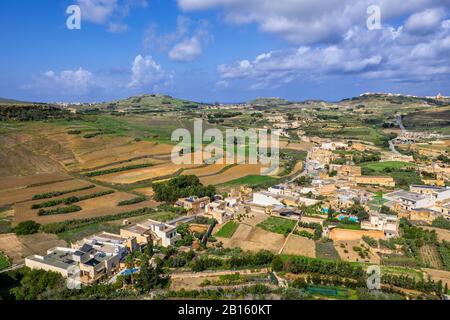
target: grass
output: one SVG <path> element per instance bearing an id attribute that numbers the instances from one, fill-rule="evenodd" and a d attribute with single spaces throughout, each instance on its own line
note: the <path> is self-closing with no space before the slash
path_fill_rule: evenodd
<path id="1" fill-rule="evenodd" d="M 277 184 L 278 180 L 278 179 L 268 176 L 264 176 L 250 175 L 245 177 L 244 177 L 230 181 L 220 185 L 219 187 L 229 187 L 245 185 L 256 185 L 268 183 L 272 182 Z"/>
<path id="2" fill-rule="evenodd" d="M 339 223 L 336 227 L 336 228 L 350 230 L 361 230 L 361 227 L 359 223 L 351 224 Z"/>
<path id="3" fill-rule="evenodd" d="M 408 276 L 413 278 L 417 281 L 423 280 L 424 276 L 422 271 L 404 267 L 390 266 L 381 266 L 381 269 L 382 273 L 400 276 Z"/>
<path id="4" fill-rule="evenodd" d="M 0 270 L 6 269 L 7 268 L 11 266 L 11 264 L 8 257 L 2 253 L 0 251 Z"/>
<path id="5" fill-rule="evenodd" d="M 294 228 L 296 224 L 295 220 L 286 219 L 278 217 L 270 217 L 256 226 L 259 227 L 267 231 L 280 234 L 287 236 Z"/>
<path id="6" fill-rule="evenodd" d="M 217 237 L 227 238 L 231 238 L 233 236 L 237 229 L 239 225 L 238 223 L 231 221 L 227 223 L 214 235 Z"/>
<path id="7" fill-rule="evenodd" d="M 388 161 L 384 162 L 375 162 L 363 163 L 362 166 L 363 168 L 367 168 L 374 171 L 378 173 L 382 173 L 385 169 L 389 168 L 390 169 L 400 169 L 408 167 L 415 167 L 416 165 L 412 163 L 397 161 Z"/>

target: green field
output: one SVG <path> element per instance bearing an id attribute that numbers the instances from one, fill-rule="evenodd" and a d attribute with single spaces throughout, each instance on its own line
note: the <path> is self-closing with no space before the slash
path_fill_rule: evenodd
<path id="1" fill-rule="evenodd" d="M 7 268 L 11 266 L 9 265 L 11 265 L 9 260 L 7 256 L 6 256 L 2 253 L 0 251 L 0 270 L 6 269 Z"/>
<path id="2" fill-rule="evenodd" d="M 391 169 L 395 170 L 396 169 L 400 169 L 410 167 L 415 167 L 416 165 L 412 163 L 396 161 L 387 161 L 385 162 L 374 162 L 366 163 L 362 164 L 362 168 L 366 168 L 374 171 L 378 173 L 382 172 L 386 169 Z"/>
<path id="3" fill-rule="evenodd" d="M 239 225 L 238 223 L 231 221 L 227 223 L 214 235 L 217 237 L 227 238 L 231 238 L 233 236 Z"/>
<path id="4" fill-rule="evenodd" d="M 296 224 L 297 223 L 293 220 L 277 217 L 270 217 L 256 226 L 259 227 L 267 231 L 277 233 L 286 236 L 293 230 Z"/>

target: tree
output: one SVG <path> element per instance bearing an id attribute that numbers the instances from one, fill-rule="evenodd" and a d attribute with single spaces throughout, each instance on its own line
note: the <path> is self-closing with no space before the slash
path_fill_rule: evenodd
<path id="1" fill-rule="evenodd" d="M 136 278 L 135 286 L 139 291 L 143 293 L 148 292 L 152 290 L 162 288 L 166 286 L 169 281 L 169 277 L 165 276 L 160 266 L 152 267 L 147 260 L 142 266 L 139 273 Z"/>
<path id="2" fill-rule="evenodd" d="M 57 292 L 63 291 L 66 287 L 65 281 L 61 275 L 57 273 L 53 272 L 49 272 L 42 270 L 32 270 L 26 269 L 25 274 L 21 280 L 19 286 L 15 288 L 11 289 L 11 293 L 15 296 L 16 300 L 42 300 L 49 299 Z"/>
<path id="3" fill-rule="evenodd" d="M 31 221 L 25 221 L 18 224 L 12 231 L 18 235 L 29 235 L 34 234 L 38 232 L 41 225 L 35 222 L 30 220 Z"/>
<path id="4" fill-rule="evenodd" d="M 273 270 L 278 272 L 283 270 L 283 262 L 280 256 L 276 256 L 272 261 L 272 262 L 271 266 Z"/>

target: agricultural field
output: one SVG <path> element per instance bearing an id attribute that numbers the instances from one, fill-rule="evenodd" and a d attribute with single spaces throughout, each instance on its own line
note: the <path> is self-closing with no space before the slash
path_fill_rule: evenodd
<path id="1" fill-rule="evenodd" d="M 216 233 L 215 234 L 216 237 L 227 238 L 231 238 L 239 227 L 239 224 L 235 222 L 231 221 L 229 222 L 228 222 L 220 228 L 220 230 Z"/>
<path id="2" fill-rule="evenodd" d="M 261 228 L 267 231 L 279 234 L 286 236 L 290 233 L 291 233 L 295 226 L 297 221 L 278 217 L 269 217 L 268 219 L 257 225 L 257 227 Z"/>
<path id="3" fill-rule="evenodd" d="M 384 233 L 381 231 L 375 231 L 355 230 L 351 230 L 341 229 L 335 228 L 330 231 L 330 239 L 334 240 L 335 241 L 345 241 L 358 240 L 362 239 L 363 236 L 368 236 L 375 239 L 384 239 Z"/>
<path id="4" fill-rule="evenodd" d="M 203 185 L 219 185 L 242 178 L 246 177 L 250 175 L 261 175 L 261 165 L 256 165 L 245 164 L 241 165 L 237 165 L 232 167 L 228 169 L 222 173 L 205 177 L 201 177 L 200 180 Z"/>
<path id="5" fill-rule="evenodd" d="M 290 234 L 285 246 L 283 249 L 282 254 L 289 255 L 297 255 L 309 257 L 314 258 L 316 257 L 316 245 L 314 241 L 294 234 Z"/>
<path id="6" fill-rule="evenodd" d="M 4 195 L 5 199 L 12 199 L 17 202 L 14 206 L 14 224 L 24 221 L 31 220 L 44 224 L 76 219 L 81 219 L 111 215 L 134 210 L 146 207 L 154 207 L 159 204 L 151 200 L 147 200 L 139 203 L 122 206 L 117 206 L 120 202 L 134 199 L 137 195 L 112 190 L 104 187 L 93 185 L 88 182 L 74 179 L 64 182 L 19 190 L 14 196 L 10 197 L 8 193 Z M 39 214 L 40 208 L 33 209 L 33 206 L 39 206 L 44 203 L 51 202 L 57 202 L 76 197 L 82 200 L 73 203 L 81 208 L 77 211 L 63 214 L 48 215 L 44 216 Z M 45 193 L 50 193 L 51 199 L 39 199 L 33 200 L 33 197 L 45 195 Z M 63 203 L 50 206 L 47 210 L 66 207 Z M 65 193 L 72 190 L 80 190 L 80 191 Z M 80 189 L 95 186 L 85 190 Z M 82 199 L 92 197 L 92 198 L 84 200 Z M 65 194 L 58 195 L 58 192 Z M 56 192 L 56 196 L 51 195 Z"/>
<path id="7" fill-rule="evenodd" d="M 10 258 L 13 264 L 20 264 L 24 262 L 25 257 L 35 254 L 45 254 L 47 250 L 55 247 L 67 245 L 65 241 L 60 239 L 55 235 L 41 233 L 37 234 L 24 236 L 18 236 L 14 234 L 0 234 L 0 251 L 2 252 Z"/>
<path id="8" fill-rule="evenodd" d="M 233 248 L 238 247 L 245 251 L 251 251 L 268 250 L 277 253 L 282 247 L 285 241 L 285 237 L 279 234 L 274 233 L 266 231 L 260 228 L 250 226 L 246 224 L 240 223 L 239 226 L 231 238 L 220 238 L 225 248 Z"/>
<path id="9" fill-rule="evenodd" d="M 390 169 L 394 170 L 399 169 L 411 167 L 415 167 L 416 165 L 412 163 L 397 161 L 388 161 L 384 162 L 376 162 L 364 163 L 362 164 L 362 168 L 366 168 L 375 172 L 380 173 L 384 172 L 386 169 Z"/>

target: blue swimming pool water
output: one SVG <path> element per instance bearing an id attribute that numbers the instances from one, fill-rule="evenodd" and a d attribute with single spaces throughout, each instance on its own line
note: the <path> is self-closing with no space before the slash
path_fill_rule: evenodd
<path id="1" fill-rule="evenodd" d="M 358 218 L 356 217 L 349 217 L 348 216 L 348 220 L 354 222 L 358 222 Z M 338 218 L 338 220 L 345 220 L 343 219 L 347 218 L 346 216 L 342 215 L 341 214 Z"/>
<path id="2" fill-rule="evenodd" d="M 134 269 L 130 269 L 124 270 L 121 274 L 121 275 L 128 276 L 135 273 L 139 271 L 139 269 L 135 268 Z"/>

